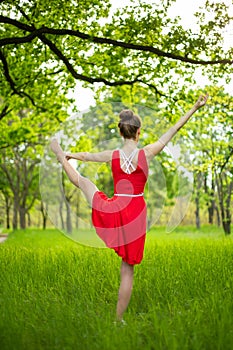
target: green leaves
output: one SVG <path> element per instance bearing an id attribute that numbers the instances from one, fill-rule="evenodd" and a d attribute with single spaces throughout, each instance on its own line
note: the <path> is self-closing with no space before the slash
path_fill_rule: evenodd
<path id="1" fill-rule="evenodd" d="M 4 95 L 5 100 L 12 90 L 21 97 L 27 97 L 31 103 L 40 107 L 42 87 L 48 84 L 52 88 L 54 82 L 59 83 L 64 94 L 74 86 L 74 80 L 78 79 L 91 84 L 102 82 L 106 86 L 127 84 L 132 85 L 137 82 L 148 85 L 152 90 L 156 88 L 162 94 L 166 91 L 179 91 L 179 85 L 174 83 L 182 76 L 187 84 L 195 83 L 193 74 L 197 65 L 208 66 L 204 73 L 209 75 L 210 79 L 218 77 L 226 77 L 229 69 L 222 66 L 229 66 L 231 62 L 231 51 L 227 52 L 223 50 L 222 45 L 223 29 L 229 24 L 228 7 L 220 2 L 214 5 L 207 1 L 206 6 L 197 15 L 200 20 L 200 28 L 195 33 L 182 27 L 178 18 L 171 20 L 168 14 L 169 7 L 173 2 L 162 3 L 157 1 L 152 4 L 141 1 L 135 1 L 123 8 L 119 8 L 107 19 L 110 9 L 110 2 L 101 0 L 72 2 L 60 1 L 58 7 L 56 1 L 47 2 L 42 1 L 20 2 L 3 2 L 0 6 L 4 15 L 0 17 L 0 21 L 3 25 L 4 29 L 0 38 L 0 43 L 4 48 L 5 66 L 3 70 L 8 89 Z M 206 9 L 213 14 L 213 19 L 209 20 L 205 18 Z M 36 94 L 33 88 L 35 83 L 39 88 Z"/>

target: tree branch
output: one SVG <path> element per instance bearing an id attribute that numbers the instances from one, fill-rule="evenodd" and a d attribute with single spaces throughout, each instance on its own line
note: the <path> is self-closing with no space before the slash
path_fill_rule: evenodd
<path id="1" fill-rule="evenodd" d="M 31 102 L 35 107 L 36 105 L 32 97 L 25 92 L 23 91 L 18 91 L 14 82 L 11 76 L 10 75 L 8 66 L 7 61 L 2 51 L 0 49 L 0 58 L 2 62 L 3 66 L 4 72 L 5 77 L 14 93 L 22 97 L 23 96 L 24 96 L 30 99 Z"/>
<path id="2" fill-rule="evenodd" d="M 9 105 L 5 105 L 7 106 L 4 106 L 0 114 L 0 121 L 8 114 L 13 110 L 13 108 L 9 109 Z"/>
<path id="3" fill-rule="evenodd" d="M 111 45 L 117 47 L 121 47 L 127 49 L 140 51 L 149 52 L 153 53 L 160 57 L 164 57 L 188 63 L 199 65 L 231 64 L 233 63 L 233 60 L 228 59 L 210 60 L 209 61 L 192 59 L 187 57 L 182 56 L 168 52 L 166 52 L 152 46 L 135 44 L 125 42 L 107 38 L 102 37 L 92 36 L 88 34 L 83 33 L 77 30 L 63 29 L 58 29 L 43 27 L 36 29 L 34 27 L 18 21 L 14 19 L 0 15 L 0 23 L 7 23 L 12 25 L 18 28 L 31 33 L 30 35 L 23 37 L 5 38 L 0 40 L 0 46 L 11 44 L 17 44 L 25 42 L 29 42 L 42 34 L 64 35 L 68 35 L 77 37 L 94 43 Z"/>
<path id="4" fill-rule="evenodd" d="M 6 163 L 2 163 L 1 165 L 0 163 L 0 167 L 5 174 L 9 183 L 10 183 L 12 191 L 14 192 L 15 190 L 15 185 L 9 170 L 8 169 L 6 165 Z"/>
<path id="5" fill-rule="evenodd" d="M 14 93 L 20 95 L 21 97 L 21 94 L 17 91 L 16 86 L 13 80 L 10 75 L 8 67 L 7 61 L 2 51 L 0 49 L 0 58 L 2 62 L 3 66 L 4 72 L 5 77 Z"/>
<path id="6" fill-rule="evenodd" d="M 16 9 L 20 12 L 27 21 L 30 21 L 30 19 L 22 8 L 17 4 L 15 4 Z"/>
<path id="7" fill-rule="evenodd" d="M 18 91 L 18 88 L 17 90 L 16 85 L 11 76 L 9 70 L 7 61 L 1 49 L 0 51 L 0 60 L 1 60 L 3 65 L 4 75 L 12 90 L 14 94 L 16 94 L 20 96 L 21 97 L 26 97 L 31 101 L 32 105 L 39 108 L 44 111 L 46 111 L 47 110 L 43 107 L 37 105 L 32 97 L 24 91 Z"/>
<path id="8" fill-rule="evenodd" d="M 161 57 L 166 57 L 174 60 L 178 60 L 187 63 L 203 65 L 226 64 L 232 64 L 233 61 L 228 59 L 211 61 L 197 60 L 163 51 L 152 46 L 147 46 L 129 43 L 125 42 L 102 37 L 93 36 L 81 32 L 77 30 L 63 29 L 58 29 L 43 27 L 37 29 L 32 25 L 27 24 L 11 18 L 0 15 L 0 23 L 6 23 L 31 34 L 21 37 L 13 37 L 0 39 L 0 46 L 12 44 L 18 44 L 30 42 L 36 38 L 42 41 L 47 46 L 48 46 L 58 59 L 62 61 L 68 70 L 75 79 L 87 82 L 91 84 L 98 83 L 102 83 L 108 86 L 114 86 L 133 85 L 136 83 L 141 83 L 146 85 L 155 91 L 156 94 L 167 97 L 152 84 L 137 77 L 131 81 L 127 80 L 114 81 L 110 81 L 104 78 L 96 77 L 96 78 L 77 73 L 75 69 L 68 59 L 56 45 L 56 44 L 47 38 L 45 34 L 59 35 L 68 35 L 86 40 L 93 43 L 104 44 L 111 45 L 115 47 L 120 47 L 131 50 L 150 52 Z M 9 83 L 13 92 L 21 96 L 23 95 L 28 97 L 35 107 L 35 103 L 31 97 L 25 92 L 17 90 L 16 85 L 10 75 L 6 59 L 0 50 L 0 58 L 3 62 L 4 72 L 6 79 Z M 23 12 L 23 17 L 29 20 L 29 18 Z"/>
<path id="9" fill-rule="evenodd" d="M 112 82 L 103 78 L 94 78 L 90 77 L 80 74 L 77 73 L 72 65 L 69 61 L 57 47 L 54 43 L 43 35 L 38 35 L 39 39 L 50 48 L 51 51 L 54 52 L 57 57 L 61 60 L 62 60 L 65 65 L 74 78 L 80 80 L 88 82 L 92 84 L 97 83 L 103 83 L 108 86 L 117 86 L 128 85 L 132 85 L 138 82 L 141 83 L 147 84 L 148 86 L 153 87 L 156 91 L 156 93 L 162 95 L 160 96 L 164 96 L 163 94 L 159 92 L 157 88 L 151 84 L 148 84 L 140 79 L 136 78 L 134 80 L 130 81 L 124 80 L 118 81 L 114 81 Z"/>
<path id="10" fill-rule="evenodd" d="M 230 152 L 226 158 L 225 161 L 220 168 L 221 170 L 221 174 L 227 164 L 229 160 L 233 155 L 233 147 L 230 147 Z"/>
<path id="11" fill-rule="evenodd" d="M 111 82 L 106 79 L 102 78 L 94 78 L 83 75 L 77 73 L 72 65 L 67 58 L 57 47 L 52 41 L 45 37 L 42 33 L 47 31 L 47 28 L 41 28 L 36 31 L 33 27 L 15 20 L 6 17 L 0 16 L 0 23 L 2 19 L 7 23 L 14 25 L 21 29 L 29 31 L 34 31 L 30 35 L 20 38 L 16 38 L 0 39 L 0 46 L 6 39 L 11 44 L 16 43 L 15 40 L 16 39 L 18 43 L 23 43 L 32 41 L 34 38 L 38 37 L 44 44 L 48 46 L 53 53 L 64 63 L 68 70 L 72 75 L 75 79 L 84 81 L 88 82 L 92 84 L 97 83 L 103 83 L 108 86 L 113 86 L 132 85 L 138 82 L 145 84 L 149 86 L 155 90 L 157 94 L 161 96 L 165 96 L 163 93 L 159 92 L 157 88 L 153 85 L 143 81 L 137 78 L 131 81 L 124 80 L 120 81 L 115 81 Z M 8 73 L 6 77 L 7 81 L 9 82 L 11 87 L 14 92 L 18 94 L 22 94 L 22 92 L 19 93 L 16 89 L 14 83 L 9 74 L 7 63 L 5 58 L 5 66 Z M 89 35 L 83 34 L 84 36 L 89 38 Z M 70 32 L 70 30 L 67 31 Z"/>
<path id="12" fill-rule="evenodd" d="M 159 95 L 164 97 L 168 97 L 167 95 L 158 90 L 156 86 L 150 83 L 145 82 L 141 80 L 138 80 L 138 82 L 140 82 L 146 85 L 154 90 L 155 90 L 156 95 Z M 175 101 L 177 100 L 175 99 L 174 99 Z"/>

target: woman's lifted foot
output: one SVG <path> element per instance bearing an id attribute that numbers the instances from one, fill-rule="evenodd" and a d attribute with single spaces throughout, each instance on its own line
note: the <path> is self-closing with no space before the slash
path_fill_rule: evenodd
<path id="1" fill-rule="evenodd" d="M 56 156 L 58 161 L 61 163 L 62 163 L 65 157 L 65 154 L 59 144 L 57 140 L 58 139 L 53 139 L 50 144 L 50 147 L 52 151 Z"/>

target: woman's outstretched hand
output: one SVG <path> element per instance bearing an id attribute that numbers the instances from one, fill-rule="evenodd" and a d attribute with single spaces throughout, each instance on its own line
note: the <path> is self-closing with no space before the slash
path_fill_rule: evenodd
<path id="1" fill-rule="evenodd" d="M 74 159 L 76 160 L 85 161 L 86 159 L 87 152 L 83 152 L 73 153 L 66 152 L 65 155 L 66 160 Z"/>
<path id="2" fill-rule="evenodd" d="M 200 95 L 197 101 L 194 106 L 198 109 L 204 106 L 206 103 L 208 99 L 209 95 L 207 94 L 205 95 Z"/>

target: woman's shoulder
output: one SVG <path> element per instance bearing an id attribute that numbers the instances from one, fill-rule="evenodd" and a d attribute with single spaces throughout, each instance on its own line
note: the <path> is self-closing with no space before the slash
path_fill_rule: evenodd
<path id="1" fill-rule="evenodd" d="M 149 149 L 148 145 L 147 145 L 142 148 L 142 149 L 144 153 L 148 163 L 152 160 L 153 156 L 153 155 L 150 148 Z"/>
<path id="2" fill-rule="evenodd" d="M 111 158 L 114 159 L 119 158 L 120 153 L 120 149 L 117 148 L 117 149 L 112 150 L 111 153 Z"/>

